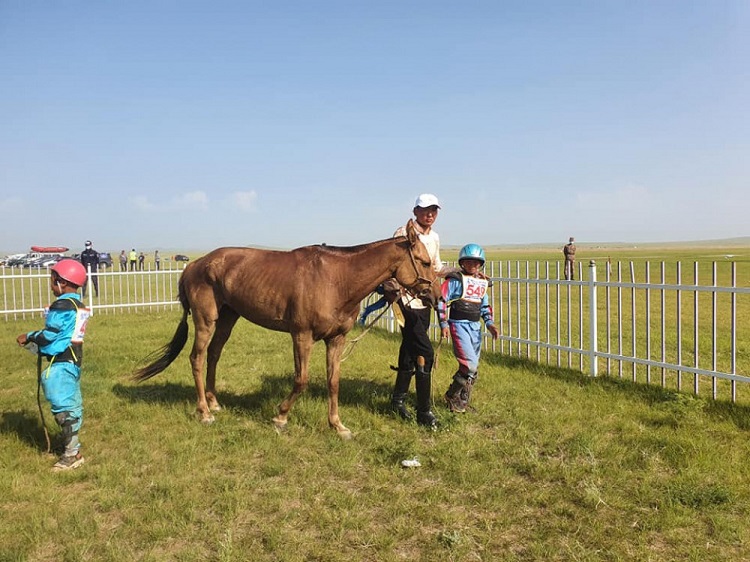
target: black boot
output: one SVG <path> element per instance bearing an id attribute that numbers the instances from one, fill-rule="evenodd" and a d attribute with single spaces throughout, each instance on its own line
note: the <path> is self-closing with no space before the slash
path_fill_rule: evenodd
<path id="1" fill-rule="evenodd" d="M 468 409 L 471 397 L 472 390 L 475 383 L 477 379 L 477 373 L 472 377 L 470 376 L 467 380 L 466 384 L 460 392 L 460 398 L 463 404 L 464 409 Z"/>
<path id="2" fill-rule="evenodd" d="M 468 383 L 467 379 L 458 372 L 453 377 L 453 381 L 444 396 L 447 405 L 450 411 L 456 413 L 464 413 L 466 410 L 466 406 L 468 401 L 465 397 L 466 393 L 466 387 Z"/>
<path id="3" fill-rule="evenodd" d="M 407 371 L 399 370 L 397 373 L 396 380 L 391 400 L 391 409 L 395 412 L 399 414 L 402 419 L 407 420 L 412 420 L 412 415 L 406 407 L 405 402 L 413 373 L 412 371 Z"/>
<path id="4" fill-rule="evenodd" d="M 417 399 L 417 423 L 435 430 L 437 426 L 437 420 L 431 409 L 431 373 L 425 369 L 423 362 L 417 368 L 415 380 Z"/>

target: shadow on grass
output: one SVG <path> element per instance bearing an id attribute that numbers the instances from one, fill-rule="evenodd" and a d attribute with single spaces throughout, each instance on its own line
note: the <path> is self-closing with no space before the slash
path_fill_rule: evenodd
<path id="1" fill-rule="evenodd" d="M 511 369 L 517 369 L 579 386 L 596 386 L 605 390 L 639 400 L 651 406 L 670 403 L 677 404 L 686 404 L 692 401 L 700 405 L 702 412 L 715 419 L 732 423 L 741 430 L 750 430 L 750 407 L 744 405 L 701 397 L 697 397 L 692 394 L 662 387 L 658 385 L 649 385 L 603 374 L 597 377 L 592 377 L 576 370 L 539 363 L 529 359 L 498 354 L 484 353 L 481 359 L 489 364 Z"/>
<path id="2" fill-rule="evenodd" d="M 275 409 L 286 398 L 293 388 L 294 377 L 290 374 L 285 376 L 281 375 L 268 375 L 262 378 L 260 389 L 252 392 L 240 393 L 224 390 L 219 391 L 217 397 L 222 407 L 240 410 L 252 414 L 258 414 L 265 409 L 270 408 Z M 188 402 L 195 403 L 197 395 L 193 384 L 179 384 L 170 382 L 165 384 L 145 383 L 128 385 L 124 384 L 117 384 L 112 388 L 115 395 L 127 401 L 154 404 L 174 404 Z M 369 381 L 358 379 L 341 379 L 339 387 L 339 405 L 358 405 L 383 402 L 382 406 L 378 403 L 372 404 L 375 412 L 388 412 L 387 401 L 377 400 L 373 401 L 373 397 L 384 395 L 390 396 L 393 382 L 389 379 L 381 381 Z M 328 401 L 328 390 L 325 380 L 312 380 L 301 396 L 308 396 L 318 400 Z"/>
<path id="3" fill-rule="evenodd" d="M 38 415 L 35 416 L 27 412 L 21 411 L 4 412 L 0 420 L 0 433 L 7 434 L 16 434 L 21 441 L 32 447 L 41 451 L 46 451 L 47 444 L 42 423 Z M 57 446 L 54 434 L 48 429 L 52 443 L 53 452 Z"/>

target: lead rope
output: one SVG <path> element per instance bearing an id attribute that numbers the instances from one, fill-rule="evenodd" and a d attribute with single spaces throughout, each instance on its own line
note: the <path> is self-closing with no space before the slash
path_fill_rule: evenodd
<path id="1" fill-rule="evenodd" d="M 347 345 L 342 354 L 341 362 L 344 362 L 351 354 L 353 350 L 356 345 L 370 330 L 373 326 L 388 310 L 391 306 L 392 303 L 389 303 L 376 317 L 365 326 L 364 331 L 360 335 L 353 339 L 347 341 Z"/>
<path id="2" fill-rule="evenodd" d="M 351 340 L 347 340 L 347 345 L 342 355 L 341 362 L 344 362 L 351 354 L 356 345 L 370 330 L 379 319 L 386 313 L 393 303 L 389 303 L 375 318 L 366 325 L 362 334 Z M 409 299 L 405 304 L 408 304 L 416 298 L 407 292 Z"/>
<path id="3" fill-rule="evenodd" d="M 51 453 L 51 443 L 44 416 L 43 409 L 41 403 L 41 392 L 42 362 L 42 356 L 38 352 L 37 357 L 37 402 L 42 426 L 45 435 L 46 443 L 46 452 L 47 454 Z"/>

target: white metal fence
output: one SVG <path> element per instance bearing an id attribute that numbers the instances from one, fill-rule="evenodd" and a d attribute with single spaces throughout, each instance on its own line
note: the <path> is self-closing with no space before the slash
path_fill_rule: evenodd
<path id="1" fill-rule="evenodd" d="M 696 395 L 709 386 L 712 396 L 737 400 L 737 383 L 750 383 L 750 288 L 738 285 L 737 263 L 694 263 L 692 269 L 684 274 L 682 264 L 659 263 L 653 270 L 650 263 L 605 264 L 601 273 L 595 263 L 579 264 L 577 281 L 562 280 L 560 262 L 487 262 L 486 273 L 493 279 L 489 294 L 501 336 L 496 343 L 486 336 L 485 349 L 541 363 L 578 370 L 595 376 L 603 374 L 683 390 L 688 383 Z M 84 301 L 96 315 L 178 309 L 177 283 L 183 267 L 169 269 L 138 271 L 99 271 L 99 296 L 90 286 Z M 0 315 L 7 321 L 39 315 L 52 300 L 47 269 L 0 268 Z M 395 332 L 396 323 L 390 310 L 377 321 L 379 326 Z M 432 325 L 432 338 L 440 338 L 438 325 Z"/>
<path id="2" fill-rule="evenodd" d="M 577 281 L 562 280 L 560 262 L 514 262 L 487 262 L 485 272 L 493 279 L 489 294 L 500 336 L 496 343 L 486 334 L 484 341 L 485 349 L 553 366 L 578 370 L 596 376 L 604 374 L 647 384 L 659 383 L 662 387 L 684 390 L 687 378 L 693 393 L 699 394 L 709 387 L 713 398 L 725 397 L 737 401 L 737 382 L 750 383 L 750 288 L 737 286 L 737 263 L 694 263 L 691 271 L 684 275 L 682 264 L 658 263 L 654 274 L 650 263 L 605 263 L 601 274 L 596 263 L 579 264 Z M 379 322 L 392 332 L 397 328 L 390 309 Z M 438 327 L 433 326 L 432 338 L 440 338 Z M 667 282 L 668 273 L 675 282 Z"/>
<path id="3" fill-rule="evenodd" d="M 147 269 L 139 271 L 118 271 L 112 268 L 98 270 L 96 274 L 98 285 L 98 295 L 94 287 L 91 271 L 84 301 L 94 314 L 105 313 L 168 310 L 179 307 L 177 292 L 178 280 L 185 266 L 174 263 L 160 270 Z M 43 315 L 43 309 L 54 299 L 50 289 L 50 275 L 48 268 L 11 268 L 1 267 L 0 272 L 0 315 L 7 320 L 14 320 Z"/>

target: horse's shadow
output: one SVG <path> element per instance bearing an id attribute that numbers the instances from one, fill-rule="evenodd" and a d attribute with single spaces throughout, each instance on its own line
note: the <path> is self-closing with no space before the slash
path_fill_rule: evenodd
<path id="1" fill-rule="evenodd" d="M 238 392 L 226 389 L 217 389 L 217 398 L 222 407 L 240 411 L 255 417 L 262 418 L 271 412 L 275 413 L 279 405 L 292 390 L 294 377 L 290 375 L 267 375 L 262 378 L 260 389 L 248 392 Z M 134 403 L 165 404 L 194 403 L 196 399 L 195 386 L 189 382 L 183 383 L 168 382 L 147 384 L 115 384 L 112 392 L 120 398 Z M 392 385 L 392 380 L 377 381 L 362 379 L 340 379 L 338 399 L 340 405 L 358 405 L 369 404 L 373 411 L 381 414 L 389 411 L 388 407 Z M 308 386 L 302 395 L 315 400 L 328 401 L 328 389 L 325 380 L 310 380 Z"/>
<path id="2" fill-rule="evenodd" d="M 25 411 L 12 411 L 10 412 L 3 412 L 0 418 L 0 433 L 17 435 L 19 439 L 30 447 L 41 451 L 45 451 L 47 446 L 44 428 L 39 417 Z M 51 435 L 53 449 L 56 448 L 55 437 Z"/>

